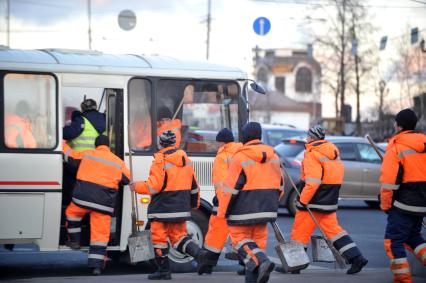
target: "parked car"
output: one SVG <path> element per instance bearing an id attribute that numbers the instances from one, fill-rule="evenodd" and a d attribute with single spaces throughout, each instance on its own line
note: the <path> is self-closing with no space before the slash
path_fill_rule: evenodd
<path id="1" fill-rule="evenodd" d="M 262 141 L 267 144 L 272 146 L 276 146 L 277 145 L 284 139 L 292 138 L 292 137 L 305 135 L 306 137 L 307 131 L 303 130 L 290 125 L 278 125 L 262 124 Z"/>
<path id="2" fill-rule="evenodd" d="M 341 160 L 343 161 L 345 168 L 344 180 L 340 192 L 340 199 L 351 199 L 364 200 L 370 207 L 378 207 L 379 201 L 380 182 L 379 181 L 381 165 L 381 159 L 365 138 L 354 137 L 329 136 L 326 139 L 332 142 L 339 148 Z M 304 154 L 304 145 L 306 141 L 300 137 L 290 139 L 286 139 L 276 146 L 275 150 L 280 157 L 282 163 L 293 179 L 297 186 L 300 182 L 300 169 Z M 281 206 L 287 207 L 291 215 L 294 215 L 296 211 L 295 202 L 297 198 L 297 194 L 293 189 L 289 181 L 285 181 L 285 195 L 281 201 Z M 384 154 L 384 148 L 380 145 L 379 150 Z"/>

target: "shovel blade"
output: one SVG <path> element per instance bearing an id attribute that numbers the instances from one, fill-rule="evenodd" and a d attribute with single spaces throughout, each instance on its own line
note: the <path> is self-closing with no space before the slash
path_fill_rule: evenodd
<path id="1" fill-rule="evenodd" d="M 155 257 L 154 251 L 151 239 L 151 232 L 147 230 L 143 231 L 140 231 L 133 234 L 128 238 L 128 242 L 130 258 L 130 263 L 135 263 L 143 261 L 147 261 Z"/>
<path id="2" fill-rule="evenodd" d="M 324 238 L 320 236 L 315 235 L 311 237 L 312 253 L 312 257 L 314 262 L 335 262 L 335 259 L 332 252 L 328 246 Z"/>
<path id="3" fill-rule="evenodd" d="M 308 256 L 304 249 L 303 245 L 299 243 L 295 242 L 287 242 L 289 243 L 278 244 L 275 248 L 278 255 L 282 264 L 282 266 L 285 272 L 289 272 L 304 269 L 309 265 L 310 261 Z"/>

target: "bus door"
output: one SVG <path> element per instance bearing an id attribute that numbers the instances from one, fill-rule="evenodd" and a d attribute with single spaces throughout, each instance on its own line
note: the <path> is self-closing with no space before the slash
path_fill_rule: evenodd
<path id="1" fill-rule="evenodd" d="M 42 250 L 58 248 L 61 209 L 62 181 L 62 163 L 61 144 L 59 139 L 58 118 L 58 83 L 56 77 L 52 74 L 46 73 L 0 72 L 0 216 L 0 243 L 37 243 Z"/>
<path id="2" fill-rule="evenodd" d="M 124 131 L 123 110 L 124 112 L 123 103 L 123 89 L 105 89 L 106 109 L 106 134 L 109 138 L 111 151 L 123 160 L 124 154 L 123 155 L 124 150 L 123 146 L 124 140 Z M 122 185 L 119 189 L 119 193 L 117 199 L 115 211 L 111 224 L 110 245 L 119 245 L 120 241 L 120 233 L 122 210 L 123 189 Z"/>

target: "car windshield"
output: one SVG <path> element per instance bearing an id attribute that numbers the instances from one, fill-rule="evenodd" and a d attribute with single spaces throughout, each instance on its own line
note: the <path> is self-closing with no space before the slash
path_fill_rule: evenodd
<path id="1" fill-rule="evenodd" d="M 300 142 L 283 142 L 275 146 L 275 150 L 280 157 L 284 157 L 288 158 L 289 157 L 296 157 L 300 152 L 304 150 L 304 143 Z"/>
<path id="2" fill-rule="evenodd" d="M 265 132 L 267 143 L 272 146 L 275 146 L 279 144 L 284 139 L 293 138 L 291 137 L 306 135 L 306 131 L 294 129 L 267 129 Z"/>

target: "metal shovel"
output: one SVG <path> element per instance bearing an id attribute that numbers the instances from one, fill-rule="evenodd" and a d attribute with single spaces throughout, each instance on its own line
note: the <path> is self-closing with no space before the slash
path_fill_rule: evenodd
<path id="1" fill-rule="evenodd" d="M 147 261 L 154 258 L 155 256 L 151 238 L 151 233 L 149 230 L 145 230 L 139 231 L 139 226 L 137 213 L 138 213 L 137 205 L 137 200 L 136 193 L 132 191 L 131 193 L 132 207 L 132 212 L 131 216 L 132 222 L 132 232 L 128 239 L 128 243 L 130 258 L 130 263 L 135 263 L 143 261 Z M 130 125 L 128 129 L 129 137 L 128 135 L 129 151 L 130 177 L 131 181 L 133 181 L 132 151 L 130 144 Z"/>
<path id="2" fill-rule="evenodd" d="M 285 272 L 290 272 L 305 269 L 309 265 L 310 261 L 308 256 L 304 249 L 303 245 L 294 241 L 286 242 L 279 227 L 275 221 L 270 222 L 273 229 L 276 238 L 279 243 L 275 248 L 276 251 L 280 259 L 283 268 Z"/>

